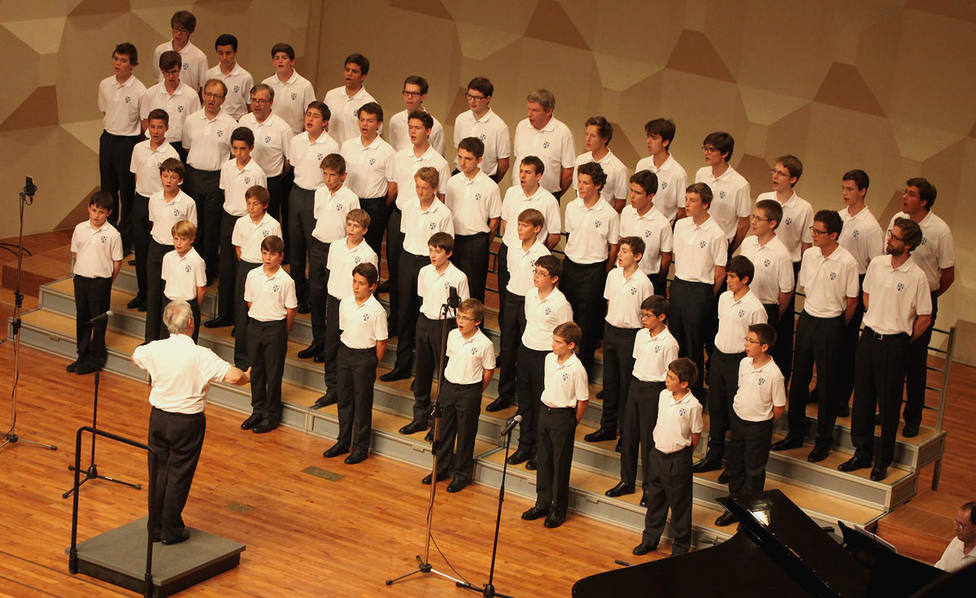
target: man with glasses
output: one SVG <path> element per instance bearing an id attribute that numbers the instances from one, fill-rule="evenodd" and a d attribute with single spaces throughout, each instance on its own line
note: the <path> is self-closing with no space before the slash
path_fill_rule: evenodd
<path id="1" fill-rule="evenodd" d="M 490 80 L 483 77 L 476 77 L 468 83 L 465 97 L 470 110 L 457 115 L 454 127 L 454 147 L 458 145 L 463 138 L 476 137 L 484 143 L 485 149 L 480 169 L 498 184 L 507 172 L 510 165 L 511 145 L 508 126 L 500 117 L 491 110 L 490 105 L 494 88 Z"/>
<path id="2" fill-rule="evenodd" d="M 412 147 L 410 136 L 408 132 L 408 115 L 415 111 L 427 112 L 423 105 L 429 89 L 429 84 L 425 78 L 415 75 L 407 76 L 403 85 L 402 95 L 404 99 L 405 109 L 392 116 L 389 122 L 389 142 L 395 151 L 400 151 Z M 432 115 L 433 124 L 429 138 L 430 144 L 438 154 L 444 156 L 444 137 L 442 124 Z"/>
<path id="3" fill-rule="evenodd" d="M 152 64 L 156 81 L 162 83 L 164 79 L 163 69 L 158 66 L 160 57 L 165 51 L 176 51 L 181 56 L 182 81 L 198 95 L 206 79 L 206 72 L 208 68 L 207 59 L 203 51 L 190 42 L 190 38 L 196 27 L 196 18 L 191 12 L 182 10 L 174 13 L 171 18 L 172 39 L 156 47 L 154 51 Z"/>
<path id="4" fill-rule="evenodd" d="M 976 510 L 976 502 L 970 501 L 960 507 L 954 521 L 955 536 L 947 547 L 939 561 L 935 563 L 936 567 L 948 572 L 956 571 L 976 562 Z"/>
<path id="5" fill-rule="evenodd" d="M 802 447 L 806 424 L 805 407 L 814 364 L 816 364 L 818 384 L 818 418 L 815 446 L 806 459 L 811 462 L 823 461 L 829 454 L 832 444 L 836 405 L 838 363 L 844 327 L 853 316 L 859 292 L 856 259 L 836 241 L 844 225 L 838 213 L 829 209 L 816 212 L 811 228 L 813 246 L 804 252 L 797 282 L 797 287 L 803 287 L 806 295 L 804 306 L 797 325 L 793 382 L 790 387 L 788 416 L 789 430 L 787 437 L 772 445 L 772 450 L 780 451 Z"/>

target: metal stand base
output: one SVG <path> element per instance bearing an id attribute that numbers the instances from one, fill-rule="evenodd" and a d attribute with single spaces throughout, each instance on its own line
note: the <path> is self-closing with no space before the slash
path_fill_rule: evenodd
<path id="1" fill-rule="evenodd" d="M 416 559 L 418 563 L 418 568 L 405 574 L 399 576 L 395 578 L 386 580 L 385 583 L 388 586 L 418 573 L 433 574 L 454 582 L 461 588 L 465 583 L 461 580 L 434 569 L 429 562 L 425 562 L 420 555 L 416 555 Z"/>
<path id="2" fill-rule="evenodd" d="M 44 448 L 51 450 L 57 450 L 57 446 L 26 439 L 21 437 L 17 434 L 13 433 L 8 433 L 3 435 L 3 440 L 0 444 L 0 449 L 8 444 L 22 443 L 32 446 Z"/>
<path id="3" fill-rule="evenodd" d="M 141 484 L 127 482 L 106 476 L 99 475 L 98 473 L 96 464 L 92 463 L 85 473 L 85 477 L 80 480 L 77 487 L 79 487 L 89 480 L 97 479 L 107 481 L 126 486 L 137 490 L 141 490 Z M 62 498 L 67 498 L 75 491 L 75 487 L 73 487 L 62 494 Z M 74 471 L 75 469 L 73 465 L 68 465 L 68 471 Z"/>

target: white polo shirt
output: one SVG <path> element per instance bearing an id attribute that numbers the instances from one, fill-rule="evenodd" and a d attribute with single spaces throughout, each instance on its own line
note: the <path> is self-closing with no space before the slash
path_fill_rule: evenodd
<path id="1" fill-rule="evenodd" d="M 616 199 L 626 200 L 629 193 L 629 173 L 625 165 L 612 153 L 609 149 L 607 154 L 601 160 L 595 160 L 589 151 L 576 157 L 572 179 L 572 188 L 577 189 L 577 179 L 579 166 L 591 162 L 595 162 L 599 164 L 606 175 L 607 179 L 601 191 L 601 198 L 613 206 Z"/>
<path id="2" fill-rule="evenodd" d="M 688 185 L 686 171 L 670 154 L 659 168 L 654 165 L 653 156 L 649 156 L 638 161 L 634 173 L 646 170 L 655 173 L 658 179 L 658 188 L 653 200 L 653 207 L 664 215 L 669 222 L 673 222 L 679 208 L 683 208 L 685 204 L 685 191 Z"/>
<path id="3" fill-rule="evenodd" d="M 182 68 L 180 76 L 181 81 L 190 87 L 195 93 L 198 88 L 202 88 L 206 80 L 206 72 L 208 68 L 207 58 L 204 52 L 197 47 L 192 42 L 188 42 L 179 52 L 181 58 Z M 154 78 L 158 82 L 163 82 L 163 75 L 159 67 L 159 58 L 166 51 L 174 51 L 172 39 L 155 48 L 152 61 Z"/>
<path id="4" fill-rule="evenodd" d="M 505 290 L 520 296 L 525 296 L 529 289 L 534 288 L 534 269 L 536 261 L 542 256 L 550 255 L 550 251 L 538 239 L 534 239 L 532 245 L 526 250 L 520 245 L 509 249 L 507 253 L 507 266 L 510 278 Z"/>
<path id="5" fill-rule="evenodd" d="M 643 328 L 636 334 L 632 356 L 634 360 L 633 376 L 639 380 L 646 382 L 665 382 L 669 363 L 678 358 L 679 346 L 676 340 L 666 327 L 653 337 L 648 329 Z"/>
<path id="6" fill-rule="evenodd" d="M 391 117 L 388 122 L 389 132 L 389 142 L 395 151 L 413 148 L 409 135 L 408 130 L 408 110 L 402 110 Z M 429 141 L 431 145 L 439 154 L 443 155 L 445 147 L 443 127 L 437 118 L 432 115 L 433 123 L 429 137 Z"/>
<path id="7" fill-rule="evenodd" d="M 911 253 L 911 258 L 924 272 L 928 281 L 930 291 L 936 291 L 941 285 L 941 270 L 949 268 L 954 266 L 954 247 L 952 233 L 945 221 L 932 212 L 928 212 L 926 216 L 918 223 L 923 235 L 922 243 Z M 892 230 L 896 219 L 909 217 L 905 212 L 897 212 L 890 221 L 887 230 Z"/>
<path id="8" fill-rule="evenodd" d="M 339 312 L 339 328 L 342 332 L 340 338 L 341 343 L 351 349 L 367 349 L 375 347 L 378 341 L 384 341 L 388 339 L 387 314 L 380 302 L 372 294 L 361 305 L 352 294 L 340 301 Z"/>
<path id="9" fill-rule="evenodd" d="M 154 193 L 163 191 L 160 176 L 160 166 L 162 162 L 169 158 L 179 159 L 179 155 L 170 143 L 164 141 L 155 151 L 151 147 L 151 140 L 147 139 L 138 143 L 134 146 L 130 163 L 130 171 L 135 175 L 136 181 L 135 192 L 146 199 Z"/>
<path id="10" fill-rule="evenodd" d="M 537 351 L 552 351 L 553 330 L 560 324 L 572 321 L 573 317 L 572 307 L 561 291 L 557 288 L 553 288 L 545 298 L 540 298 L 539 289 L 533 286 L 525 294 L 524 312 L 526 320 L 526 325 L 521 338 L 521 342 L 526 348 Z"/>
<path id="11" fill-rule="evenodd" d="M 769 421 L 773 416 L 773 407 L 786 407 L 786 394 L 784 377 L 774 360 L 770 359 L 766 364 L 756 367 L 753 358 L 745 357 L 740 362 L 738 372 L 738 389 L 733 400 L 733 408 L 737 416 L 742 420 L 754 422 Z"/>
<path id="12" fill-rule="evenodd" d="M 99 83 L 98 94 L 98 108 L 103 114 L 103 129 L 110 134 L 124 136 L 135 136 L 141 134 L 140 109 L 140 100 L 146 92 L 146 88 L 138 78 L 132 75 L 123 83 L 119 83 L 116 77 L 112 75 L 104 79 Z"/>
<path id="13" fill-rule="evenodd" d="M 655 448 L 664 453 L 670 454 L 691 446 L 691 438 L 693 434 L 699 434 L 703 431 L 702 412 L 702 406 L 695 396 L 689 391 L 679 400 L 675 400 L 672 392 L 664 388 L 659 395 L 658 418 L 652 434 Z"/>
<path id="14" fill-rule="evenodd" d="M 311 141 L 307 131 L 296 135 L 292 138 L 287 156 L 294 169 L 294 183 L 303 190 L 313 191 L 325 186 L 321 165 L 322 160 L 328 155 L 334 153 L 339 153 L 339 144 L 324 130 L 315 141 Z"/>
<path id="15" fill-rule="evenodd" d="M 723 229 L 727 240 L 731 241 L 735 235 L 739 218 L 751 216 L 751 195 L 750 186 L 747 180 L 733 168 L 729 165 L 728 169 L 719 177 L 714 177 L 710 166 L 701 167 L 696 173 L 695 182 L 703 182 L 709 186 L 713 194 L 713 198 L 709 208 L 709 213 Z"/>
<path id="16" fill-rule="evenodd" d="M 247 108 L 250 98 L 250 90 L 254 85 L 252 75 L 236 63 L 230 73 L 224 74 L 219 63 L 206 71 L 202 84 L 211 79 L 217 79 L 224 83 L 227 88 L 227 92 L 221 110 L 237 121 L 247 113 Z"/>
<path id="17" fill-rule="evenodd" d="M 221 167 L 219 186 L 224 192 L 225 199 L 222 205 L 224 211 L 233 216 L 242 216 L 247 214 L 245 193 L 250 187 L 256 185 L 267 188 L 267 178 L 256 161 L 252 159 L 242 168 L 238 167 L 236 158 L 231 158 L 223 163 Z"/>
<path id="18" fill-rule="evenodd" d="M 976 561 L 976 549 L 965 554 L 965 544 L 956 537 L 951 540 L 938 562 L 934 566 L 948 572 L 954 572 L 970 565 Z"/>
<path id="19" fill-rule="evenodd" d="M 794 288 L 794 274 L 791 255 L 775 234 L 764 246 L 760 244 L 757 236 L 751 235 L 744 239 L 740 247 L 740 254 L 748 259 L 753 263 L 755 270 L 754 276 L 749 286 L 752 293 L 764 304 L 779 304 L 779 293 L 792 293 Z"/>
<path id="20" fill-rule="evenodd" d="M 804 251 L 797 283 L 804 288 L 805 296 L 804 311 L 812 316 L 822 318 L 831 318 L 839 316 L 846 310 L 846 298 L 856 298 L 860 292 L 857 271 L 857 263 L 847 250 L 839 246 L 825 259 L 820 248 L 815 246 Z"/>
<path id="21" fill-rule="evenodd" d="M 251 270 L 248 274 L 245 281 L 244 300 L 250 304 L 248 312 L 249 317 L 258 321 L 265 322 L 282 320 L 286 318 L 288 309 L 297 309 L 297 300 L 294 281 L 284 269 L 280 267 L 271 275 L 266 274 L 263 266 Z"/>
<path id="22" fill-rule="evenodd" d="M 571 354 L 563 363 L 559 363 L 558 358 L 553 352 L 545 357 L 544 376 L 544 389 L 540 399 L 543 405 L 552 408 L 576 408 L 579 402 L 587 401 L 589 397 L 587 373 L 576 353 Z"/>
<path id="23" fill-rule="evenodd" d="M 480 118 L 476 118 L 471 110 L 463 112 L 456 117 L 453 136 L 454 147 L 458 146 L 461 140 L 468 137 L 476 137 L 484 143 L 485 148 L 481 165 L 481 169 L 490 176 L 496 175 L 498 159 L 510 158 L 511 154 L 511 145 L 509 129 L 506 123 L 490 109 Z"/>
<path id="24" fill-rule="evenodd" d="M 417 201 L 415 174 L 421 167 L 434 167 L 438 172 L 439 178 L 438 193 L 443 194 L 450 177 L 450 169 L 446 160 L 431 146 L 420 157 L 416 156 L 413 147 L 395 152 L 392 162 L 392 168 L 388 174 L 388 180 L 395 182 L 397 187 L 396 207 L 403 211 L 408 204 Z"/>
<path id="25" fill-rule="evenodd" d="M 131 358 L 135 364 L 149 373 L 153 384 L 148 401 L 156 408 L 173 413 L 193 414 L 203 412 L 205 407 L 207 390 L 210 383 L 222 381 L 232 366 L 220 358 L 210 349 L 196 345 L 190 337 L 183 334 L 173 334 L 169 338 L 136 347 Z"/>
<path id="26" fill-rule="evenodd" d="M 728 242 L 724 230 L 711 216 L 700 225 L 696 225 L 692 217 L 686 217 L 675 222 L 673 238 L 673 247 L 675 271 L 675 278 L 688 282 L 715 283 L 714 268 L 718 266 L 725 266 L 728 258 L 727 251 Z"/>
<path id="27" fill-rule="evenodd" d="M 361 208 L 358 196 L 343 184 L 334 194 L 325 186 L 318 188 L 315 193 L 314 198 L 313 215 L 316 222 L 311 236 L 324 243 L 330 243 L 346 237 L 345 228 L 346 216 L 350 211 Z"/>
<path id="28" fill-rule="evenodd" d="M 430 206 L 426 209 L 421 208 L 419 199 L 414 198 L 410 204 L 404 207 L 401 220 L 401 230 L 404 234 L 403 249 L 408 252 L 415 255 L 429 255 L 428 242 L 431 236 L 438 232 L 445 232 L 454 236 L 453 218 L 449 209 L 441 202 L 435 198 Z"/>
<path id="29" fill-rule="evenodd" d="M 117 229 L 107 222 L 97 229 L 93 227 L 89 219 L 77 224 L 73 232 L 71 240 L 71 252 L 75 254 L 75 261 L 72 271 L 74 275 L 90 278 L 112 278 L 114 271 L 114 262 L 123 260 L 121 237 Z"/>
<path id="30" fill-rule="evenodd" d="M 360 132 L 358 122 L 358 111 L 364 104 L 377 101 L 363 86 L 352 96 L 348 95 L 344 86 L 340 86 L 331 90 L 325 95 L 324 102 L 329 108 L 331 115 L 329 131 L 333 138 L 341 144 L 347 140 L 359 136 Z"/>
<path id="31" fill-rule="evenodd" d="M 564 248 L 567 258 L 578 264 L 591 264 L 606 260 L 609 254 L 609 244 L 617 244 L 619 240 L 619 215 L 606 201 L 596 201 L 593 206 L 587 207 L 582 198 L 576 198 L 565 207 L 565 229 L 569 236 Z"/>
<path id="32" fill-rule="evenodd" d="M 346 168 L 347 176 L 344 184 L 361 198 L 378 198 L 387 196 L 389 178 L 392 173 L 392 160 L 395 152 L 390 145 L 378 135 L 375 139 L 367 145 L 363 145 L 361 136 L 348 139 L 342 144 L 340 152 L 346 162 Z"/>
<path id="33" fill-rule="evenodd" d="M 765 309 L 760 301 L 750 290 L 737 300 L 731 291 L 727 290 L 720 295 L 718 302 L 718 329 L 714 341 L 715 348 L 726 354 L 744 353 L 744 343 L 750 324 L 767 323 L 768 319 Z"/>
<path id="34" fill-rule="evenodd" d="M 647 275 L 656 274 L 660 272 L 662 253 L 671 253 L 673 249 L 673 236 L 671 224 L 663 214 L 652 207 L 643 216 L 631 205 L 626 205 L 620 214 L 620 237 L 635 236 L 641 238 L 645 244 L 645 249 L 640 262 L 640 269 Z"/>
<path id="35" fill-rule="evenodd" d="M 327 268 L 330 272 L 327 285 L 327 291 L 329 295 L 338 300 L 352 295 L 353 269 L 361 263 L 370 263 L 379 268 L 378 256 L 364 240 L 352 247 L 348 247 L 348 240 L 345 238 L 334 241 L 330 246 L 327 261 Z"/>
<path id="36" fill-rule="evenodd" d="M 566 125 L 553 116 L 548 123 L 540 130 L 532 126 L 528 118 L 524 119 L 517 124 L 514 136 L 513 152 L 515 157 L 514 163 L 516 167 L 512 168 L 512 186 L 519 186 L 518 167 L 526 156 L 534 155 L 542 161 L 545 169 L 540 182 L 541 186 L 552 193 L 559 192 L 561 175 L 564 168 L 572 168 L 575 164 L 575 147 L 572 133 Z"/>
<path id="37" fill-rule="evenodd" d="M 641 320 L 641 303 L 648 297 L 654 294 L 653 285 L 647 276 L 638 268 L 627 278 L 622 267 L 617 267 L 611 269 L 607 276 L 603 296 L 608 302 L 607 314 L 604 320 L 612 326 L 620 328 L 637 329 L 642 327 Z"/>
<path id="38" fill-rule="evenodd" d="M 262 263 L 261 250 L 261 244 L 267 236 L 277 236 L 282 239 L 282 230 L 279 222 L 269 214 L 265 212 L 258 223 L 254 223 L 248 213 L 238 218 L 232 232 L 232 245 L 241 248 L 241 261 L 256 264 Z"/>
<path id="39" fill-rule="evenodd" d="M 536 190 L 531 196 L 526 196 L 524 191 L 519 184 L 515 184 L 507 190 L 502 203 L 501 215 L 504 225 L 503 243 L 510 248 L 519 246 L 521 242 L 518 238 L 517 229 L 518 217 L 525 209 L 534 208 L 543 214 L 545 222 L 537 237 L 539 241 L 544 243 L 550 234 L 561 234 L 561 216 L 559 203 L 551 193 L 540 186 Z"/>
<path id="40" fill-rule="evenodd" d="M 275 113 L 271 113 L 264 121 L 259 123 L 253 113 L 248 113 L 240 118 L 239 125 L 249 128 L 255 135 L 255 144 L 251 156 L 258 164 L 269 178 L 279 176 L 282 172 L 292 138 L 294 134 L 288 123 Z"/>
<path id="41" fill-rule="evenodd" d="M 187 164 L 198 170 L 211 171 L 218 171 L 231 154 L 231 135 L 238 125 L 234 118 L 221 111 L 212 120 L 207 116 L 203 108 L 189 115 L 184 123 L 183 146 L 188 149 Z"/>
<path id="42" fill-rule="evenodd" d="M 172 227 L 177 221 L 186 220 L 197 226 L 196 202 L 182 190 L 171 200 L 167 201 L 164 197 L 164 191 L 160 190 L 149 197 L 148 206 L 148 218 L 152 222 L 151 237 L 158 243 L 164 245 L 173 245 Z"/>
<path id="43" fill-rule="evenodd" d="M 488 220 L 501 217 L 501 199 L 498 185 L 487 175 L 478 169 L 471 179 L 461 171 L 449 179 L 444 190 L 446 204 L 453 214 L 456 235 L 471 235 L 490 232 Z"/>
<path id="44" fill-rule="evenodd" d="M 182 142 L 183 136 L 183 126 L 186 118 L 201 108 L 199 97 L 195 91 L 182 82 L 172 95 L 167 91 L 163 83 L 159 83 L 149 88 L 140 100 L 140 118 L 145 121 L 153 109 L 162 109 L 167 112 L 169 120 L 166 138 L 169 142 Z M 148 137 L 148 130 L 145 135 Z"/>
<path id="45" fill-rule="evenodd" d="M 923 315 L 930 315 L 932 311 L 931 297 L 925 275 L 917 265 L 910 259 L 897 268 L 892 268 L 892 255 L 883 255 L 875 257 L 870 263 L 864 281 L 864 291 L 868 296 L 868 308 L 864 317 L 864 325 L 881 334 L 912 333 L 916 316 Z"/>
<path id="46" fill-rule="evenodd" d="M 433 320 L 442 319 L 441 307 L 447 302 L 450 295 L 450 287 L 455 287 L 462 302 L 470 297 L 469 287 L 466 275 L 449 261 L 446 267 L 441 273 L 432 264 L 422 267 L 418 275 L 417 293 L 421 300 L 420 313 Z"/>
<path id="47" fill-rule="evenodd" d="M 854 216 L 850 216 L 849 207 L 838 212 L 843 222 L 843 228 L 838 238 L 838 243 L 850 252 L 857 262 L 859 275 L 865 274 L 868 265 L 872 259 L 884 253 L 885 239 L 880 224 L 866 206 Z"/>
<path id="48" fill-rule="evenodd" d="M 182 300 L 189 301 L 197 298 L 197 287 L 206 286 L 206 265 L 196 250 L 191 247 L 183 257 L 175 250 L 167 252 L 163 257 L 161 269 L 161 278 L 165 281 L 164 294 L 169 300 Z"/>
<path id="49" fill-rule="evenodd" d="M 813 223 L 814 212 L 810 203 L 793 193 L 787 201 L 781 204 L 783 211 L 782 220 L 775 230 L 777 236 L 790 253 L 793 262 L 800 262 L 803 243 L 812 244 L 812 236 L 810 228 Z M 778 201 L 776 192 L 767 192 L 759 195 L 755 201 L 768 200 Z"/>
<path id="50" fill-rule="evenodd" d="M 487 370 L 494 370 L 496 365 L 494 347 L 490 339 L 479 329 L 475 328 L 470 338 L 464 338 L 459 329 L 454 329 L 449 332 L 446 344 L 446 352 L 447 362 L 445 367 L 444 376 L 446 380 L 455 384 L 464 385 L 483 382 L 483 373 Z"/>
<path id="51" fill-rule="evenodd" d="M 298 134 L 304 131 L 304 116 L 308 105 L 317 99 L 311 83 L 294 70 L 291 76 L 287 81 L 281 81 L 275 73 L 261 82 L 274 89 L 274 98 L 273 111 L 288 124 L 293 134 Z"/>

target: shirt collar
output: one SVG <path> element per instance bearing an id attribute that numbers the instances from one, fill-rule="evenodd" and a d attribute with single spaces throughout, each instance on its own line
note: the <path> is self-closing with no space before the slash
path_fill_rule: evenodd
<path id="1" fill-rule="evenodd" d="M 489 121 L 494 115 L 494 114 L 490 107 L 488 110 L 480 119 L 475 116 L 473 111 L 470 111 L 474 122 L 479 123 L 485 123 Z"/>

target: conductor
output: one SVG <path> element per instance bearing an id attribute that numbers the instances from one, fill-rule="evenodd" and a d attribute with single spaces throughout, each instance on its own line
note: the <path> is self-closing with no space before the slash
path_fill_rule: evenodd
<path id="1" fill-rule="evenodd" d="M 152 539 L 168 545 L 182 542 L 190 538 L 181 516 L 186 502 L 202 447 L 206 425 L 204 413 L 208 385 L 215 380 L 242 386 L 249 382 L 249 372 L 244 372 L 221 359 L 209 349 L 197 346 L 191 339 L 195 324 L 189 303 L 179 300 L 168 303 L 163 312 L 163 322 L 171 334 L 168 339 L 156 341 L 137 347 L 132 356 L 133 363 L 150 373 L 152 386 L 149 398 L 152 407 L 149 424 L 148 444 L 157 462 L 156 474 L 151 470 L 153 492 L 148 497 Z"/>

